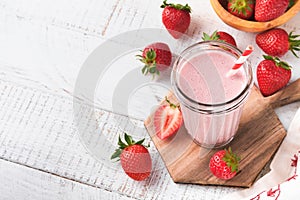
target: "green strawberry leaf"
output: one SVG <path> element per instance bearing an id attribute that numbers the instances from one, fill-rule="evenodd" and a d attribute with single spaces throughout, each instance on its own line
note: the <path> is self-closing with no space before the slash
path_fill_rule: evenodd
<path id="1" fill-rule="evenodd" d="M 290 0 L 289 3 L 287 10 L 291 8 L 295 3 L 295 0 Z"/>
<path id="2" fill-rule="evenodd" d="M 291 70 L 292 67 L 286 62 L 282 61 L 281 60 L 278 64 L 279 66 L 287 70 Z"/>
<path id="3" fill-rule="evenodd" d="M 123 149 L 127 147 L 127 146 L 121 139 L 120 135 L 119 134 L 118 144 L 120 149 Z"/>
<path id="4" fill-rule="evenodd" d="M 133 143 L 132 137 L 130 136 L 129 136 L 126 132 L 124 137 L 126 142 L 127 142 L 128 146 L 132 145 Z"/>
<path id="5" fill-rule="evenodd" d="M 167 3 L 167 0 L 164 0 L 162 5 L 159 7 L 163 8 L 168 7 L 172 7 L 178 10 L 181 10 L 186 11 L 190 13 L 191 13 L 191 8 L 187 3 L 186 5 L 178 4 Z"/>
<path id="6" fill-rule="evenodd" d="M 240 159 L 240 157 L 233 153 L 231 149 L 231 148 L 230 146 L 228 150 L 225 149 L 225 154 L 223 158 L 221 159 L 226 162 L 227 166 L 230 168 L 232 172 L 238 172 L 238 167 Z"/>
<path id="7" fill-rule="evenodd" d="M 211 36 L 210 36 L 206 33 L 204 31 L 202 39 L 205 41 L 218 40 L 220 39 L 220 37 L 217 33 L 217 29 L 216 32 L 215 30 Z"/>
<path id="8" fill-rule="evenodd" d="M 120 149 L 116 149 L 114 153 L 112 154 L 111 159 L 112 160 L 120 157 L 120 156 L 122 152 L 122 150 Z"/>
<path id="9" fill-rule="evenodd" d="M 134 144 L 137 144 L 142 145 L 145 139 L 143 139 L 138 141 Z"/>
<path id="10" fill-rule="evenodd" d="M 263 58 L 266 60 L 273 60 L 273 57 L 268 55 L 263 55 Z"/>
<path id="11" fill-rule="evenodd" d="M 135 145 L 140 145 L 144 146 L 145 147 L 149 147 L 149 145 L 145 146 L 146 145 L 143 145 L 143 143 L 145 139 L 140 140 L 137 142 L 134 141 L 131 136 L 126 133 L 124 133 L 124 138 L 127 143 L 126 145 L 122 140 L 120 135 L 119 134 L 118 141 L 119 148 L 115 150 L 116 151 L 112 154 L 111 158 L 112 160 L 120 157 L 121 154 L 124 149 L 130 146 Z M 121 160 L 119 159 L 117 160 L 115 161 L 117 161 Z"/>
<path id="12" fill-rule="evenodd" d="M 146 65 L 142 68 L 142 72 L 145 76 L 148 72 L 148 69 Z"/>
<path id="13" fill-rule="evenodd" d="M 147 62 L 151 62 L 155 60 L 156 56 L 156 52 L 152 49 L 151 48 L 148 52 L 147 50 L 146 56 L 146 60 Z"/>
<path id="14" fill-rule="evenodd" d="M 149 69 L 149 71 L 151 74 L 155 74 L 156 72 L 156 65 L 152 65 Z"/>
<path id="15" fill-rule="evenodd" d="M 275 62 L 276 66 L 281 67 L 287 70 L 291 70 L 292 66 L 291 66 L 286 62 L 282 61 L 277 57 L 275 57 L 267 55 L 263 55 L 263 56 L 265 59 L 266 60 L 270 60 L 274 62 Z"/>
<path id="16" fill-rule="evenodd" d="M 300 37 L 300 35 L 293 35 L 293 31 L 289 33 L 289 50 L 291 50 L 291 51 L 295 57 L 299 58 L 299 57 L 296 53 L 295 51 L 300 51 L 300 40 L 296 38 Z"/>

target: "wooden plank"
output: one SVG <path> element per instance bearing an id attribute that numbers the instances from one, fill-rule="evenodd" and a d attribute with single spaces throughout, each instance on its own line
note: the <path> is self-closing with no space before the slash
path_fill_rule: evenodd
<path id="1" fill-rule="evenodd" d="M 192 185 L 178 185 L 173 182 L 162 162 L 153 144 L 151 144 L 150 150 L 153 161 L 153 171 L 150 178 L 143 182 L 135 182 L 126 176 L 118 163 L 108 162 L 110 156 L 116 146 L 116 140 L 119 134 L 125 131 L 133 134 L 135 138 L 141 137 L 147 135 L 146 131 L 130 125 L 131 121 L 137 124 L 143 125 L 143 121 L 134 120 L 122 115 L 116 115 L 106 111 L 100 110 L 96 110 L 98 128 L 99 132 L 106 136 L 107 142 L 111 142 L 103 154 L 90 154 L 91 149 L 85 147 L 79 135 L 73 119 L 73 103 L 71 98 L 50 94 L 39 90 L 16 85 L 9 82 L 0 81 L 0 150 L 0 158 L 53 174 L 78 182 L 93 186 L 116 193 L 121 193 L 127 196 L 144 199 L 168 198 L 169 199 L 185 199 L 202 192 L 203 197 L 219 197 L 235 190 L 231 188 L 219 188 L 217 193 L 215 187 L 196 187 Z M 89 119 L 91 107 L 87 105 L 83 107 L 86 112 L 81 113 L 82 117 L 87 119 L 86 122 L 87 131 L 90 131 L 89 126 L 90 121 Z M 147 141 L 151 142 L 148 136 Z M 92 144 L 97 144 L 100 140 Z"/>
<path id="2" fill-rule="evenodd" d="M 0 186 L 1 188 L 0 199 L 5 200 L 13 199 L 16 200 L 26 199 L 39 200 L 41 199 L 46 200 L 60 199 L 69 200 L 77 199 L 88 200 L 111 199 L 117 199 L 124 200 L 135 199 L 132 197 L 125 196 L 119 193 L 113 193 L 113 192 L 72 181 L 71 180 L 37 170 L 21 165 L 0 159 Z"/>
<path id="3" fill-rule="evenodd" d="M 0 41 L 2 45 L 0 47 L 0 67 L 2 78 L 8 80 L 14 80 L 20 83 L 68 96 L 73 94 L 75 81 L 82 64 L 92 50 L 93 50 L 105 40 L 126 31 L 152 27 L 157 28 L 163 28 L 161 21 L 161 10 L 158 6 L 163 2 L 141 1 L 137 0 L 109 1 L 99 1 L 95 0 L 85 1 L 56 0 L 54 1 L 46 0 L 42 2 L 35 0 L 31 0 L 26 3 L 19 0 L 5 1 L 0 2 L 0 26 L 4 28 L 0 30 Z M 227 26 L 220 21 L 212 9 L 209 2 L 189 1 L 193 9 L 191 27 L 188 32 L 188 35 L 192 36 L 196 42 L 200 40 L 203 31 L 210 33 L 218 28 L 231 33 L 236 37 L 238 45 L 241 49 L 245 48 L 247 44 L 254 42 L 255 35 L 242 32 L 233 29 Z M 111 102 L 112 96 L 105 93 L 101 93 L 96 100 L 105 109 L 112 110 Z M 178 54 L 188 43 L 188 41 L 178 40 L 174 40 L 175 45 L 173 51 Z M 297 25 L 297 19 L 299 15 L 283 28 L 297 32 L 300 28 Z M 254 68 L 258 62 L 262 59 L 261 56 L 252 56 L 251 61 Z M 139 111 L 135 111 L 134 114 L 141 119 L 146 117 L 145 112 Z M 297 59 L 288 55 L 289 63 L 298 63 Z M 300 70 L 293 70 L 294 75 L 293 79 L 297 78 L 300 74 Z M 168 86 L 168 77 L 167 73 L 162 82 Z M 145 101 L 145 104 L 140 106 L 137 110 L 142 110 L 143 106 L 150 103 Z M 255 49 L 255 54 L 260 55 L 259 49 Z M 104 87 L 103 90 L 111 91 L 111 88 Z M 106 27 L 105 36 L 101 35 Z M 124 106 L 125 102 L 120 102 L 120 106 Z M 111 15 L 111 19 L 109 24 L 107 20 Z M 140 95 L 136 101 L 144 96 Z M 183 0 L 178 2 L 186 3 Z M 116 10 L 113 14 L 111 10 Z M 18 54 L 18 59 L 14 58 Z"/>

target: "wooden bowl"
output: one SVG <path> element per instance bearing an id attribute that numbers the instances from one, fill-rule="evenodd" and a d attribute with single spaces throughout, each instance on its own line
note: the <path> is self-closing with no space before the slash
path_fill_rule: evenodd
<path id="1" fill-rule="evenodd" d="M 245 31 L 248 32 L 261 32 L 281 25 L 285 23 L 298 13 L 300 9 L 300 0 L 296 0 L 295 3 L 289 10 L 279 17 L 273 20 L 266 22 L 258 22 L 241 19 L 231 14 L 220 4 L 219 0 L 210 0 L 212 6 L 216 13 L 221 19 L 223 22 L 230 26 L 239 30 Z"/>

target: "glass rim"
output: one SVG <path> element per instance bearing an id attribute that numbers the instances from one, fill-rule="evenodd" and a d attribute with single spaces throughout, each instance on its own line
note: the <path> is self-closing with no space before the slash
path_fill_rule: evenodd
<path id="1" fill-rule="evenodd" d="M 230 44 L 224 42 L 216 41 L 201 41 L 190 46 L 181 52 L 180 54 L 175 61 L 173 67 L 171 75 L 171 83 L 175 90 L 175 95 L 177 96 L 179 94 L 186 100 L 191 104 L 193 104 L 199 107 L 200 106 L 213 108 L 214 107 L 221 107 L 228 106 L 236 102 L 238 102 L 231 107 L 234 107 L 239 104 L 242 103 L 245 98 L 249 92 L 253 84 L 253 78 L 252 69 L 249 61 L 245 61 L 245 62 L 242 67 L 244 67 L 247 74 L 248 74 L 247 83 L 241 92 L 235 97 L 226 101 L 219 103 L 204 103 L 193 99 L 183 92 L 179 86 L 177 77 L 178 69 L 179 64 L 187 53 L 192 49 L 200 45 L 204 45 L 214 47 L 225 49 L 224 48 L 228 49 L 227 51 L 231 50 L 239 56 L 241 56 L 243 52 L 236 47 Z M 184 105 L 190 107 L 194 109 L 199 110 L 198 108 L 194 108 L 193 106 L 189 105 Z M 183 103 L 186 104 L 186 102 Z M 223 109 L 226 110 L 228 109 Z M 202 110 L 205 111 L 207 110 Z"/>

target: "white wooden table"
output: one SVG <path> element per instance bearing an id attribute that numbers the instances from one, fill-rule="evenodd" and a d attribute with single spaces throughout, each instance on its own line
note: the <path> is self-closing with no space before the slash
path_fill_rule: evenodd
<path id="1" fill-rule="evenodd" d="M 73 104 L 74 99 L 80 101 L 74 94 L 76 80 L 83 63 L 95 48 L 114 36 L 133 30 L 149 28 L 163 28 L 161 21 L 161 1 L 139 0 L 27 0 L 0 0 L 0 200 L 29 199 L 33 200 L 48 199 L 201 199 L 217 199 L 230 192 L 240 190 L 236 188 L 175 184 L 164 167 L 153 145 L 150 150 L 155 160 L 154 171 L 148 180 L 141 182 L 136 182 L 128 178 L 117 163 L 109 163 L 99 155 L 93 155 L 85 145 L 74 122 Z M 121 132 L 119 125 L 123 123 L 126 130 L 136 134 L 136 130 L 140 130 L 139 136 L 148 136 L 142 127 L 143 119 L 149 114 L 149 110 L 159 99 L 163 97 L 161 93 L 155 93 L 156 98 L 144 101 L 143 91 L 137 93 L 128 104 L 129 110 L 125 113 L 112 109 L 110 93 L 104 88 L 99 89 L 94 103 L 98 106 L 95 111 L 99 124 L 98 129 L 106 134 L 112 142 Z M 254 40 L 255 34 L 240 32 L 225 25 L 214 13 L 208 1 L 200 1 L 193 0 L 176 2 L 189 3 L 193 9 L 191 26 L 187 34 L 200 41 L 203 31 L 210 33 L 217 29 L 232 33 L 236 38 L 241 49 L 245 48 L 247 44 L 251 43 L 255 45 Z M 300 103 L 295 103 L 276 110 L 283 124 L 287 129 Z M 283 57 L 294 66 L 292 81 L 300 77 L 300 61 L 289 54 Z M 300 35 L 300 13 L 289 22 L 283 26 L 287 31 L 293 30 Z M 256 47 L 256 53 L 252 59 L 253 69 L 261 58 L 261 51 Z M 160 80 L 167 85 L 167 75 Z M 112 80 L 118 79 L 118 75 L 112 76 Z M 183 41 L 178 40 L 177 49 Z M 135 126 L 125 127 L 129 122 Z M 123 105 L 121 100 L 119 107 Z M 142 109 L 147 105 L 147 109 Z"/>

